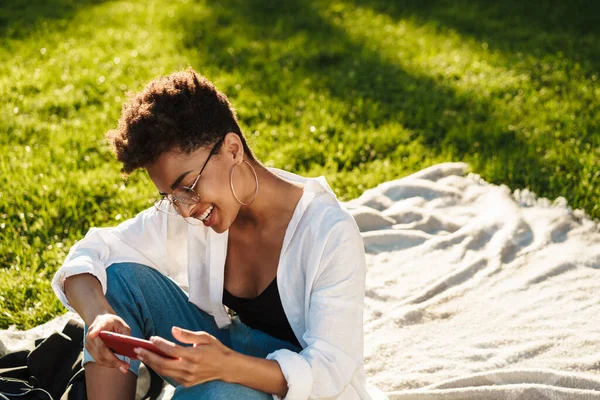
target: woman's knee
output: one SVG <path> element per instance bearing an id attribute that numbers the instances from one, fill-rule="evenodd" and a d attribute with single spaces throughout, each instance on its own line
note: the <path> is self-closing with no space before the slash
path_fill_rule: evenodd
<path id="1" fill-rule="evenodd" d="M 208 399 L 213 400 L 245 399 L 256 400 L 270 400 L 273 398 L 270 394 L 242 385 L 234 383 L 230 383 L 219 380 L 214 380 L 186 388 L 180 385 L 176 389 L 172 398 L 174 400 Z"/>
<path id="2" fill-rule="evenodd" d="M 147 274 L 152 272 L 152 268 L 146 265 L 130 262 L 124 262 L 120 263 L 114 263 L 107 267 L 106 271 L 107 279 L 113 279 L 116 277 L 128 277 L 142 275 Z"/>
<path id="3" fill-rule="evenodd" d="M 152 268 L 142 264 L 127 262 L 123 263 L 118 263 L 112 264 L 106 269 L 107 281 L 107 291 L 116 292 L 121 292 L 122 290 L 121 285 L 143 285 L 143 283 L 152 273 Z"/>
<path id="4" fill-rule="evenodd" d="M 107 290 L 105 296 L 110 305 L 116 310 L 119 304 L 128 304 L 143 295 L 143 287 L 148 286 L 150 270 L 150 267 L 141 264 L 131 263 L 116 263 L 109 266 L 106 271 L 106 278 Z"/>

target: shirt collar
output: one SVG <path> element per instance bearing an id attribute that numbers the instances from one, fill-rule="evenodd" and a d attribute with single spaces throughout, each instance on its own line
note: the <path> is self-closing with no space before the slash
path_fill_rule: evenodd
<path id="1" fill-rule="evenodd" d="M 307 192 L 316 194 L 322 192 L 326 192 L 333 196 L 337 199 L 335 192 L 331 188 L 323 175 L 316 177 L 312 178 L 308 177 L 304 177 L 294 173 L 280 169 L 272 167 L 267 167 L 268 170 L 285 179 L 295 182 L 302 183 L 305 185 L 304 192 Z"/>

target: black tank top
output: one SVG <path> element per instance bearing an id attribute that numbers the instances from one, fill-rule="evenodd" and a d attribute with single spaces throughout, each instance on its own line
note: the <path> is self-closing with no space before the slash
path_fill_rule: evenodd
<path id="1" fill-rule="evenodd" d="M 287 341 L 301 348 L 302 348 L 295 335 L 285 315 L 278 290 L 276 277 L 266 289 L 256 297 L 251 299 L 237 297 L 232 295 L 223 287 L 223 304 L 236 313 L 242 322 L 254 329 L 258 329 L 269 334 L 274 337 Z"/>

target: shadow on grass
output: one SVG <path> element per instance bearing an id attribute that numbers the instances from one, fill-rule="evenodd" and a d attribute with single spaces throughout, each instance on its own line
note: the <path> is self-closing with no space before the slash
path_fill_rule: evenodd
<path id="1" fill-rule="evenodd" d="M 32 33 L 38 25 L 50 20 L 68 19 L 71 18 L 83 7 L 96 5 L 104 2 L 107 0 L 2 0 L 0 3 L 0 38 L 9 39 L 23 39 Z"/>
<path id="2" fill-rule="evenodd" d="M 600 61 L 600 2 L 592 0 L 576 0 L 568 2 L 557 0 L 543 0 L 528 2 L 517 0 L 506 0 L 495 2 L 478 0 L 351 0 L 354 4 L 371 8 L 380 13 L 385 13 L 397 20 L 405 18 L 414 18 L 421 23 L 432 22 L 442 27 L 453 29 L 465 36 L 469 36 L 480 42 L 488 43 L 491 49 L 496 49 L 509 54 L 519 52 L 541 58 L 545 56 L 560 53 L 572 61 L 581 63 L 589 73 L 597 73 Z"/>
<path id="3" fill-rule="evenodd" d="M 276 6 L 269 0 L 249 0 L 242 2 L 228 0 L 211 4 L 211 13 L 198 21 L 183 15 L 179 21 L 187 35 L 183 43 L 188 47 L 201 48 L 210 63 L 230 72 L 237 72 L 248 80 L 243 84 L 263 93 L 265 98 L 272 98 L 286 91 L 286 87 L 310 85 L 313 90 L 326 89 L 330 96 L 347 105 L 348 117 L 345 126 L 335 128 L 350 130 L 349 125 L 353 122 L 364 128 L 376 128 L 395 120 L 407 128 L 436 154 L 452 154 L 454 160 L 477 153 L 476 161 L 471 162 L 475 171 L 479 172 L 486 168 L 493 176 L 492 183 L 506 183 L 514 187 L 530 187 L 541 195 L 548 195 L 548 177 L 554 170 L 523 138 L 507 128 L 509 122 L 495 119 L 493 105 L 484 99 L 461 93 L 426 76 L 417 76 L 382 58 L 378 52 L 351 38 L 342 30 L 323 18 L 309 2 L 297 0 L 286 0 Z M 377 159 L 385 159 L 400 162 L 396 149 L 400 143 L 373 137 L 368 144 L 377 151 L 365 160 L 359 153 L 359 148 L 348 135 L 343 139 L 347 146 L 355 146 L 356 150 L 349 160 L 338 160 L 338 170 L 348 170 Z M 313 160 L 300 155 L 290 162 L 293 167 L 301 170 Z M 343 135 L 337 131 L 328 131 L 331 138 L 338 139 Z M 256 121 L 245 121 L 250 127 Z M 523 173 L 524 169 L 538 173 Z"/>

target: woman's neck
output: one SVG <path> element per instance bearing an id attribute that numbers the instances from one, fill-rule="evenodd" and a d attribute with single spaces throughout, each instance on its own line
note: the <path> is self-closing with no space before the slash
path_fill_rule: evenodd
<path id="1" fill-rule="evenodd" d="M 242 205 L 237 216 L 232 225 L 232 228 L 247 231 L 261 231 L 268 230 L 271 226 L 276 225 L 281 222 L 282 217 L 288 217 L 293 213 L 300 198 L 302 197 L 304 184 L 288 181 L 275 174 L 260 164 L 251 162 L 256 172 L 259 183 L 258 192 L 255 199 L 250 205 L 246 206 Z M 243 202 L 247 202 L 251 201 L 256 189 L 254 175 L 246 163 L 242 163 L 248 167 L 244 170 L 243 177 L 245 197 L 240 197 Z"/>

